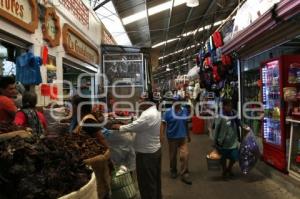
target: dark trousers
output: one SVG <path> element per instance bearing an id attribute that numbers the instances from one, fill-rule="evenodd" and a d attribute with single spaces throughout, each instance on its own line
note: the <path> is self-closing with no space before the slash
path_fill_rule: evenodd
<path id="1" fill-rule="evenodd" d="M 161 187 L 161 150 L 160 148 L 157 152 L 153 153 L 136 153 L 136 165 L 137 177 L 141 198 L 142 199 L 160 199 L 162 198 Z"/>

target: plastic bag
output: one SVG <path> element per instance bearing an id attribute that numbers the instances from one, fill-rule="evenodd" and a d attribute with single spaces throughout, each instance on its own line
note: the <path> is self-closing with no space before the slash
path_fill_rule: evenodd
<path id="1" fill-rule="evenodd" d="M 243 140 L 240 147 L 240 156 L 239 163 L 242 173 L 247 174 L 248 174 L 253 167 L 254 167 L 258 160 L 260 155 L 259 147 L 254 134 L 252 130 L 246 135 L 246 136 Z"/>
<path id="2" fill-rule="evenodd" d="M 135 140 L 134 134 L 127 132 L 129 133 L 122 133 L 118 131 L 114 130 L 110 130 L 110 133 L 108 137 L 106 137 L 106 141 L 107 141 L 110 147 L 111 153 L 111 160 L 113 161 L 114 165 L 119 166 L 123 165 L 125 166 L 131 171 L 135 170 L 135 157 L 134 142 L 134 138 Z"/>

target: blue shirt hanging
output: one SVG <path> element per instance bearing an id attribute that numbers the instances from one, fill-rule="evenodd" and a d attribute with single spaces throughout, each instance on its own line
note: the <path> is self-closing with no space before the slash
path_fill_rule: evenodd
<path id="1" fill-rule="evenodd" d="M 34 56 L 34 54 L 30 52 L 23 54 L 16 59 L 16 77 L 17 81 L 18 81 L 25 85 L 37 85 L 43 82 L 42 81 L 40 70 L 40 66 L 42 65 L 42 60 L 40 57 L 36 56 Z"/>

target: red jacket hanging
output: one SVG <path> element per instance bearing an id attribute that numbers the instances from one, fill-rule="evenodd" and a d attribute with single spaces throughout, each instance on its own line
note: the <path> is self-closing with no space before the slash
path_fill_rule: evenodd
<path id="1" fill-rule="evenodd" d="M 213 68 L 213 77 L 216 82 L 219 82 L 221 80 L 220 76 L 218 72 L 218 66 L 214 65 Z"/>
<path id="2" fill-rule="evenodd" d="M 42 56 L 41 54 L 43 65 L 46 65 L 48 62 L 48 47 L 47 46 L 43 46 L 42 49 L 42 54 L 41 52 Z"/>
<path id="3" fill-rule="evenodd" d="M 213 41 L 216 48 L 218 48 L 222 46 L 223 46 L 223 41 L 221 33 L 217 31 L 218 32 L 214 32 L 213 35 Z"/>
<path id="4" fill-rule="evenodd" d="M 221 57 L 222 61 L 222 63 L 224 66 L 228 66 L 232 65 L 232 61 L 230 56 L 228 55 L 222 55 L 222 59 Z"/>

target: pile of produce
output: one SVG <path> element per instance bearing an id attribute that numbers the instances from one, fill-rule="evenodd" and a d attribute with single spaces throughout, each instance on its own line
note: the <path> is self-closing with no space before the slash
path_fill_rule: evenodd
<path id="1" fill-rule="evenodd" d="M 67 149 L 71 150 L 76 151 L 79 153 L 81 160 L 87 159 L 99 155 L 104 154 L 106 150 L 102 145 L 98 143 L 96 138 L 93 138 L 86 134 L 82 133 L 83 134 L 75 135 L 70 135 L 70 134 L 60 137 L 56 138 L 55 142 L 60 145 L 64 146 Z"/>
<path id="2" fill-rule="evenodd" d="M 91 171 L 83 162 L 84 159 L 92 157 L 96 155 L 103 154 L 105 151 L 103 147 L 97 143 L 95 139 L 83 134 L 84 135 L 67 135 L 63 137 L 58 137 L 53 139 L 45 138 L 44 139 L 30 138 L 23 139 L 18 137 L 13 138 L 0 143 L 0 197 L 4 199 L 42 199 L 55 199 L 79 189 L 89 181 L 91 176 Z"/>
<path id="3" fill-rule="evenodd" d="M 19 126 L 18 126 L 13 123 L 1 122 L 0 125 L 0 134 L 5 133 L 11 132 L 14 131 L 23 130 L 26 128 Z"/>

